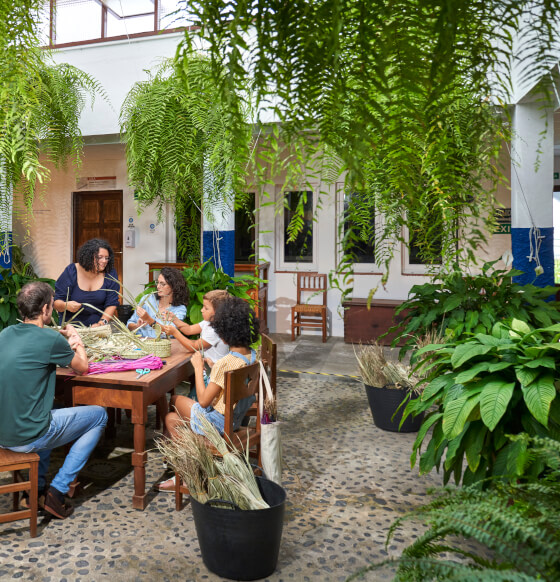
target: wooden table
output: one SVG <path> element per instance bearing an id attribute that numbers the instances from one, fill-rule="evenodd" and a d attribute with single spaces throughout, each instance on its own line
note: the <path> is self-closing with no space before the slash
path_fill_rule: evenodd
<path id="1" fill-rule="evenodd" d="M 147 407 L 161 400 L 165 400 L 165 395 L 193 373 L 189 354 L 176 340 L 172 340 L 171 356 L 164 359 L 166 363 L 161 370 L 153 370 L 137 379 L 138 374 L 134 371 L 117 372 L 87 376 L 75 376 L 69 369 L 59 368 L 56 373 L 59 378 L 66 377 L 65 387 L 71 384 L 73 405 L 83 404 L 126 409 L 131 410 L 131 420 L 134 426 L 134 453 L 132 453 L 132 465 L 134 469 L 134 494 L 132 500 L 133 508 L 144 509 L 147 505 L 145 486 L 145 466 L 147 459 L 145 428 L 147 417 Z"/>

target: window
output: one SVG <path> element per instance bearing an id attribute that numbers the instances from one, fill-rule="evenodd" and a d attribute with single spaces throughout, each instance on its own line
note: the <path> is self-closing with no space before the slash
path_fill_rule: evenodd
<path id="1" fill-rule="evenodd" d="M 235 209 L 235 263 L 255 263 L 255 193 L 251 192 L 244 196 L 239 207 Z"/>
<path id="2" fill-rule="evenodd" d="M 54 26 L 51 27 L 51 11 L 48 3 L 41 9 L 39 28 L 45 45 L 55 46 L 70 43 L 84 43 L 115 38 L 151 34 L 163 31 L 169 31 L 194 24 L 186 11 L 184 2 L 180 0 L 54 0 L 53 7 Z"/>
<path id="3" fill-rule="evenodd" d="M 315 195 L 313 190 L 299 190 L 295 191 L 282 191 L 282 198 L 283 207 L 277 215 L 276 227 L 277 253 L 277 265 L 279 270 L 312 270 L 316 268 L 316 236 L 314 236 L 314 218 Z"/>
<path id="4" fill-rule="evenodd" d="M 366 194 L 357 192 L 345 192 L 343 185 L 338 185 L 337 190 L 337 201 L 338 217 L 337 234 L 339 242 L 339 252 L 338 257 L 339 263 L 344 256 L 352 255 L 354 272 L 371 273 L 379 271 L 375 256 L 376 234 L 382 226 L 380 217 L 372 207 L 366 208 L 361 203 Z"/>
<path id="5" fill-rule="evenodd" d="M 402 252 L 403 260 L 403 266 L 402 270 L 403 274 L 427 274 L 434 266 L 442 263 L 442 259 L 430 262 L 428 262 L 422 258 L 420 247 L 416 244 L 414 235 L 410 235 L 408 228 L 405 228 L 404 236 L 406 240 L 410 240 L 409 245 L 403 244 Z M 442 243 L 441 236 L 434 239 L 433 244 L 432 251 L 439 251 L 441 255 Z"/>

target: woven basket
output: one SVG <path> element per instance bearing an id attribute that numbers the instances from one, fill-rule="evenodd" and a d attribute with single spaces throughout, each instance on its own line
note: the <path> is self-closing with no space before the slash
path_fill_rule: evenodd
<path id="1" fill-rule="evenodd" d="M 144 345 L 144 350 L 160 358 L 167 357 L 171 356 L 171 341 L 167 339 L 158 339 L 148 338 L 142 342 Z"/>
<path id="2" fill-rule="evenodd" d="M 82 337 L 109 337 L 112 333 L 110 325 L 105 325 L 101 326 L 95 327 L 76 328 L 77 333 Z"/>

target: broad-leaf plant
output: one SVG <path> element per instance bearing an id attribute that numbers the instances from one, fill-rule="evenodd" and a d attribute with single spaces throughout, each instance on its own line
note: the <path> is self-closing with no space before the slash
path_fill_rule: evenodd
<path id="1" fill-rule="evenodd" d="M 401 334 L 393 341 L 393 346 L 405 339 L 400 355 L 416 346 L 416 337 L 431 331 L 450 340 L 457 339 L 476 333 L 490 333 L 495 322 L 501 319 L 517 318 L 533 326 L 548 326 L 560 321 L 560 311 L 556 302 L 550 300 L 558 290 L 552 286 L 543 288 L 530 284 L 522 285 L 514 282 L 512 278 L 522 273 L 513 269 L 499 269 L 495 267 L 497 261 L 483 263 L 480 274 L 467 273 L 457 267 L 451 272 L 436 276 L 431 282 L 413 286 L 409 294 L 409 298 L 396 309 L 396 314 L 402 318 L 398 325 L 389 330 Z"/>
<path id="2" fill-rule="evenodd" d="M 544 466 L 541 460 L 531 458 L 524 440 L 510 442 L 507 436 L 523 433 L 560 440 L 560 400 L 557 396 L 560 377 L 560 324 L 537 328 L 516 318 L 509 320 L 496 322 L 488 332 L 477 333 L 473 336 L 439 345 L 426 346 L 416 353 L 417 367 L 426 373 L 425 387 L 420 398 L 407 404 L 404 416 L 425 412 L 426 416 L 414 443 L 411 461 L 413 467 L 418 460 L 421 473 L 428 473 L 435 467 L 443 470 L 445 483 L 453 476 L 457 483 L 469 484 L 490 477 L 539 475 Z M 423 354 L 429 352 L 429 356 L 422 361 Z"/>

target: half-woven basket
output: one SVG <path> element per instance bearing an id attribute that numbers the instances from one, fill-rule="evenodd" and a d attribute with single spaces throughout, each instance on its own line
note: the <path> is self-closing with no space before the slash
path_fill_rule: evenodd
<path id="1" fill-rule="evenodd" d="M 81 328 L 77 327 L 76 330 L 82 339 L 85 337 L 108 337 L 112 334 L 111 325 L 104 325 L 96 327 L 85 327 Z"/>

